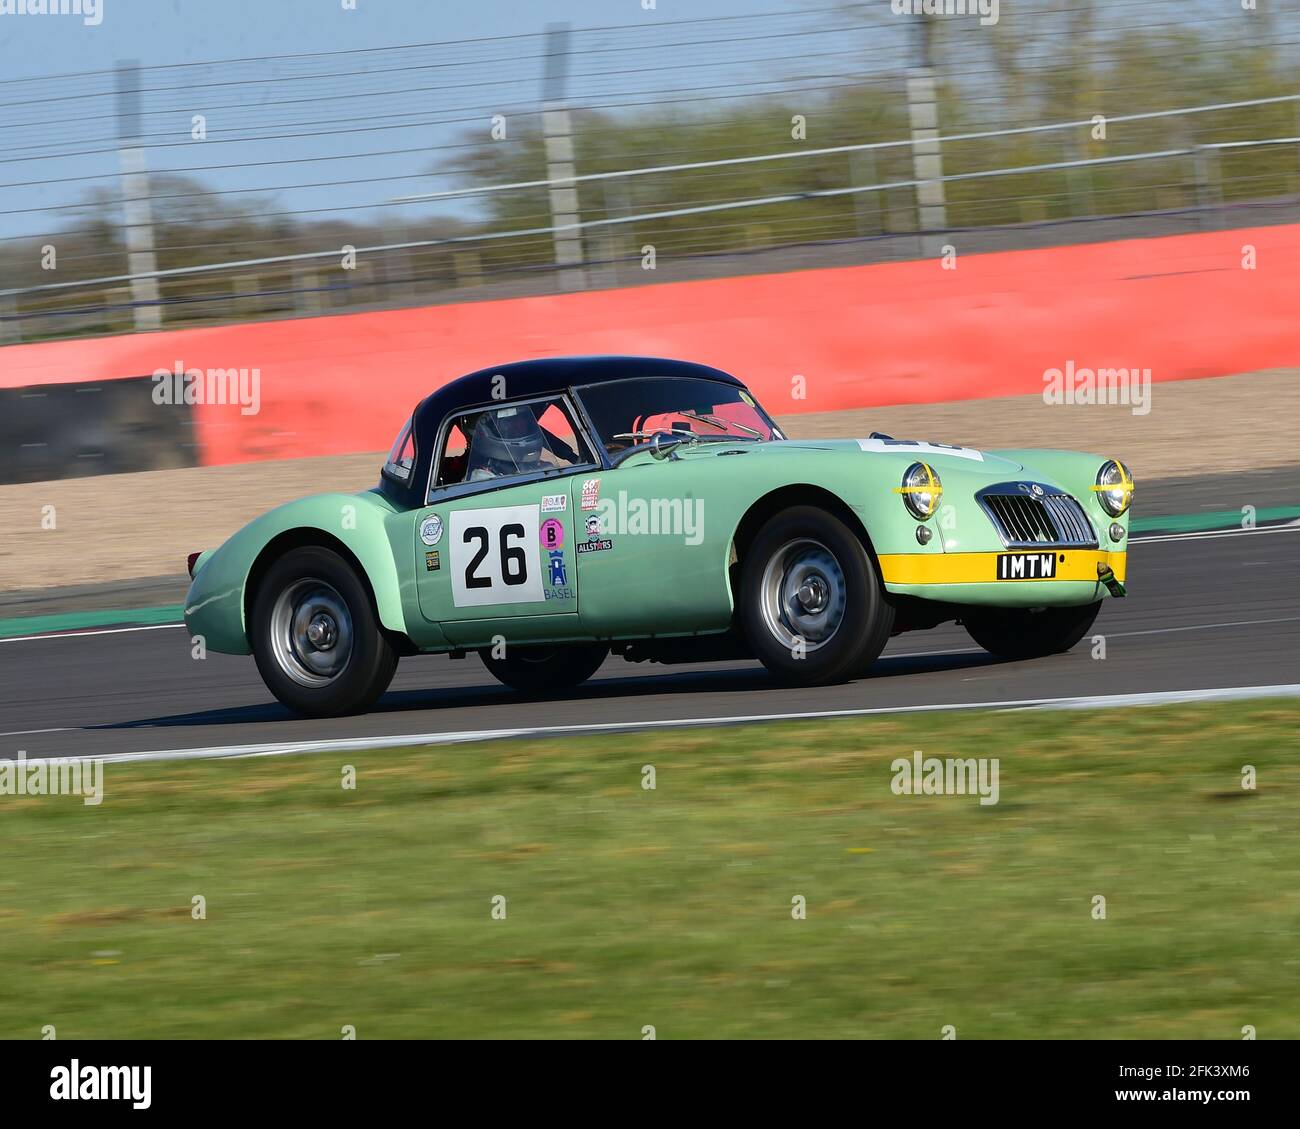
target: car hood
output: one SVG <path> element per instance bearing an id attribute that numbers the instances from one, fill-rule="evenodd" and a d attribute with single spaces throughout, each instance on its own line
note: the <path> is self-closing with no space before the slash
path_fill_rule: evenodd
<path id="1" fill-rule="evenodd" d="M 987 476 L 994 480 L 1024 471 L 1023 464 L 991 452 L 932 441 L 868 438 L 862 439 L 788 440 L 781 444 L 764 444 L 771 450 L 782 446 L 807 450 L 856 451 L 872 458 L 899 460 L 909 463 L 918 461 L 928 463 L 940 470 L 959 470 Z"/>
<path id="2" fill-rule="evenodd" d="M 1002 481 L 1028 473 L 1024 464 L 1002 454 L 928 441 L 870 439 L 801 439 L 759 443 L 704 443 L 678 449 L 684 459 L 709 458 L 740 451 L 768 458 L 794 458 L 806 463 L 815 453 L 825 453 L 839 460 L 847 456 L 859 456 L 886 467 L 894 465 L 900 475 L 911 463 L 920 461 L 932 465 L 946 482 L 962 482 L 975 487 Z M 1037 476 L 1044 482 L 1051 481 L 1045 476 Z"/>

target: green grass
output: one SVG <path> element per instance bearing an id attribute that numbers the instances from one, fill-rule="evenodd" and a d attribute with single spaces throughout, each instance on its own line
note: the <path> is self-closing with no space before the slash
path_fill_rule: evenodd
<path id="1" fill-rule="evenodd" d="M 0 797 L 0 825 L 9 848 L 0 876 L 0 1036 L 35 1038 L 51 1023 L 61 1037 L 337 1037 L 351 1023 L 360 1038 L 427 1036 L 635 1037 L 652 1024 L 660 1037 L 936 1037 L 950 1023 L 961 1037 L 1238 1037 L 1248 1023 L 1264 1038 L 1300 1036 L 1300 764 L 1296 756 L 1300 703 L 1263 702 L 1105 712 L 960 713 L 235 761 L 107 766 L 101 806 L 70 797 Z M 1000 803 L 983 807 L 971 796 L 894 796 L 889 762 L 917 748 L 929 756 L 999 756 Z M 1257 766 L 1258 790 L 1241 789 L 1242 765 Z M 357 790 L 340 788 L 342 765 L 357 766 Z M 206 897 L 207 920 L 191 919 L 192 895 Z M 507 897 L 507 920 L 491 919 L 491 898 Z M 791 919 L 792 896 L 807 898 L 807 920 Z M 657 789 L 641 789 L 641 767 L 656 766 Z M 1092 919 L 1092 898 L 1106 896 L 1107 920 Z"/>

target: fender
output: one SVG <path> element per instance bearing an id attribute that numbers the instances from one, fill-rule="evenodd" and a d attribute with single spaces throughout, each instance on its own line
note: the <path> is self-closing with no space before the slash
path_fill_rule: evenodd
<path id="1" fill-rule="evenodd" d="M 335 493 L 312 496 L 277 507 L 247 525 L 216 550 L 200 559 L 185 605 L 185 620 L 190 633 L 204 635 L 208 648 L 222 653 L 251 654 L 246 621 L 250 579 L 261 566 L 263 554 L 276 540 L 311 540 L 313 533 L 323 541 L 340 543 L 356 558 L 373 593 L 380 622 L 388 630 L 407 635 L 400 576 L 413 576 L 410 545 L 404 544 L 399 516 L 387 500 L 373 491 L 355 495 Z"/>

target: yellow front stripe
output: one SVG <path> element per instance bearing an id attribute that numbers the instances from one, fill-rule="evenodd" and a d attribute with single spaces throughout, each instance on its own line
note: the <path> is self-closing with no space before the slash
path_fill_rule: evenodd
<path id="1" fill-rule="evenodd" d="M 1053 581 L 999 580 L 997 576 L 997 559 L 1003 552 L 953 553 L 935 553 L 918 554 L 886 554 L 879 557 L 884 583 L 897 585 L 995 583 L 1010 585 L 1028 583 L 1051 583 Z M 1098 581 L 1098 563 L 1108 564 L 1121 582 L 1125 579 L 1127 553 L 1090 550 L 1057 549 L 1056 581 Z M 1050 551 L 1044 550 L 1014 550 L 1004 551 L 1029 554 Z"/>

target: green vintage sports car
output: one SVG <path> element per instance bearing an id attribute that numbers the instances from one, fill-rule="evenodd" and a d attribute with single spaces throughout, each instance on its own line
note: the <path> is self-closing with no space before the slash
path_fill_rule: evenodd
<path id="1" fill-rule="evenodd" d="M 705 365 L 641 357 L 582 357 L 522 362 L 466 375 L 425 398 L 401 430 L 374 489 L 355 494 L 321 494 L 284 505 L 251 522 L 216 550 L 193 555 L 185 622 L 216 652 L 253 654 L 265 683 L 280 701 L 305 715 L 335 715 L 366 709 L 387 689 L 400 655 L 478 652 L 492 675 L 517 691 L 540 692 L 574 686 L 591 676 L 612 651 L 630 661 L 687 662 L 750 657 L 788 683 L 830 683 L 865 675 L 892 634 L 959 620 L 979 645 L 1004 658 L 1028 658 L 1069 649 L 1089 630 L 1105 597 L 1123 595 L 1132 478 L 1123 463 L 1075 451 L 986 451 L 880 436 L 855 440 L 789 440 L 738 379 Z"/>

